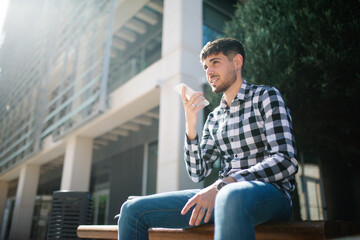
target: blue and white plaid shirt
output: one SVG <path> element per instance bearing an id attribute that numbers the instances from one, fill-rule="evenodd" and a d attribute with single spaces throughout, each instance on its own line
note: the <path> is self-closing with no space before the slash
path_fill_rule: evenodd
<path id="1" fill-rule="evenodd" d="M 194 182 L 198 182 L 202 180 L 211 173 L 215 161 L 220 158 L 221 163 L 220 178 L 231 176 L 238 181 L 251 181 L 255 180 L 272 183 L 276 186 L 286 190 L 286 193 L 293 191 L 295 187 L 294 182 L 294 175 L 297 171 L 298 167 L 298 163 L 295 158 L 296 154 L 295 141 L 292 131 L 292 122 L 290 114 L 279 91 L 273 87 L 253 85 L 243 81 L 241 88 L 231 104 L 230 109 L 223 98 L 219 106 L 210 113 L 204 126 L 202 139 L 200 145 L 198 138 L 191 141 L 186 137 L 185 140 L 185 160 L 188 173 L 190 177 Z"/>

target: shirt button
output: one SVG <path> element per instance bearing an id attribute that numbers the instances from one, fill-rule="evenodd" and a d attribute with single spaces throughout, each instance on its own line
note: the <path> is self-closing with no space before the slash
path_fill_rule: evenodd
<path id="1" fill-rule="evenodd" d="M 235 158 L 239 157 L 237 156 L 239 155 L 235 154 Z"/>

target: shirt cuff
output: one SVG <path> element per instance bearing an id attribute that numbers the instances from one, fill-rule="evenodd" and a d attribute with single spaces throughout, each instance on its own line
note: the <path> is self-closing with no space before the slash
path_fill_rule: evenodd
<path id="1" fill-rule="evenodd" d="M 232 173 L 234 174 L 228 175 L 234 178 L 237 182 L 246 181 L 245 179 L 241 174 L 237 173 Z"/>
<path id="2" fill-rule="evenodd" d="M 197 144 L 198 142 L 198 135 L 195 136 L 197 137 L 193 140 L 190 140 L 187 135 L 188 134 L 185 134 L 186 138 L 185 136 L 186 142 L 189 146 L 190 145 Z"/>

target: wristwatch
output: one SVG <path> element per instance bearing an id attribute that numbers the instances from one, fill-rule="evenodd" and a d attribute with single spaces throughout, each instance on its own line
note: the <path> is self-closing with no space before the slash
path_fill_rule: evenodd
<path id="1" fill-rule="evenodd" d="M 217 179 L 216 186 L 216 190 L 218 191 L 226 185 L 229 183 L 221 179 L 219 179 L 218 181 Z"/>

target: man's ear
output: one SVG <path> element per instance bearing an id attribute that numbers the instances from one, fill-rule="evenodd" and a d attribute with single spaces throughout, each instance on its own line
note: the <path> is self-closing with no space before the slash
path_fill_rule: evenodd
<path id="1" fill-rule="evenodd" d="M 243 59 L 242 55 L 238 53 L 238 54 L 235 55 L 233 59 L 234 65 L 235 65 L 235 69 L 240 69 L 242 67 L 243 63 Z"/>

